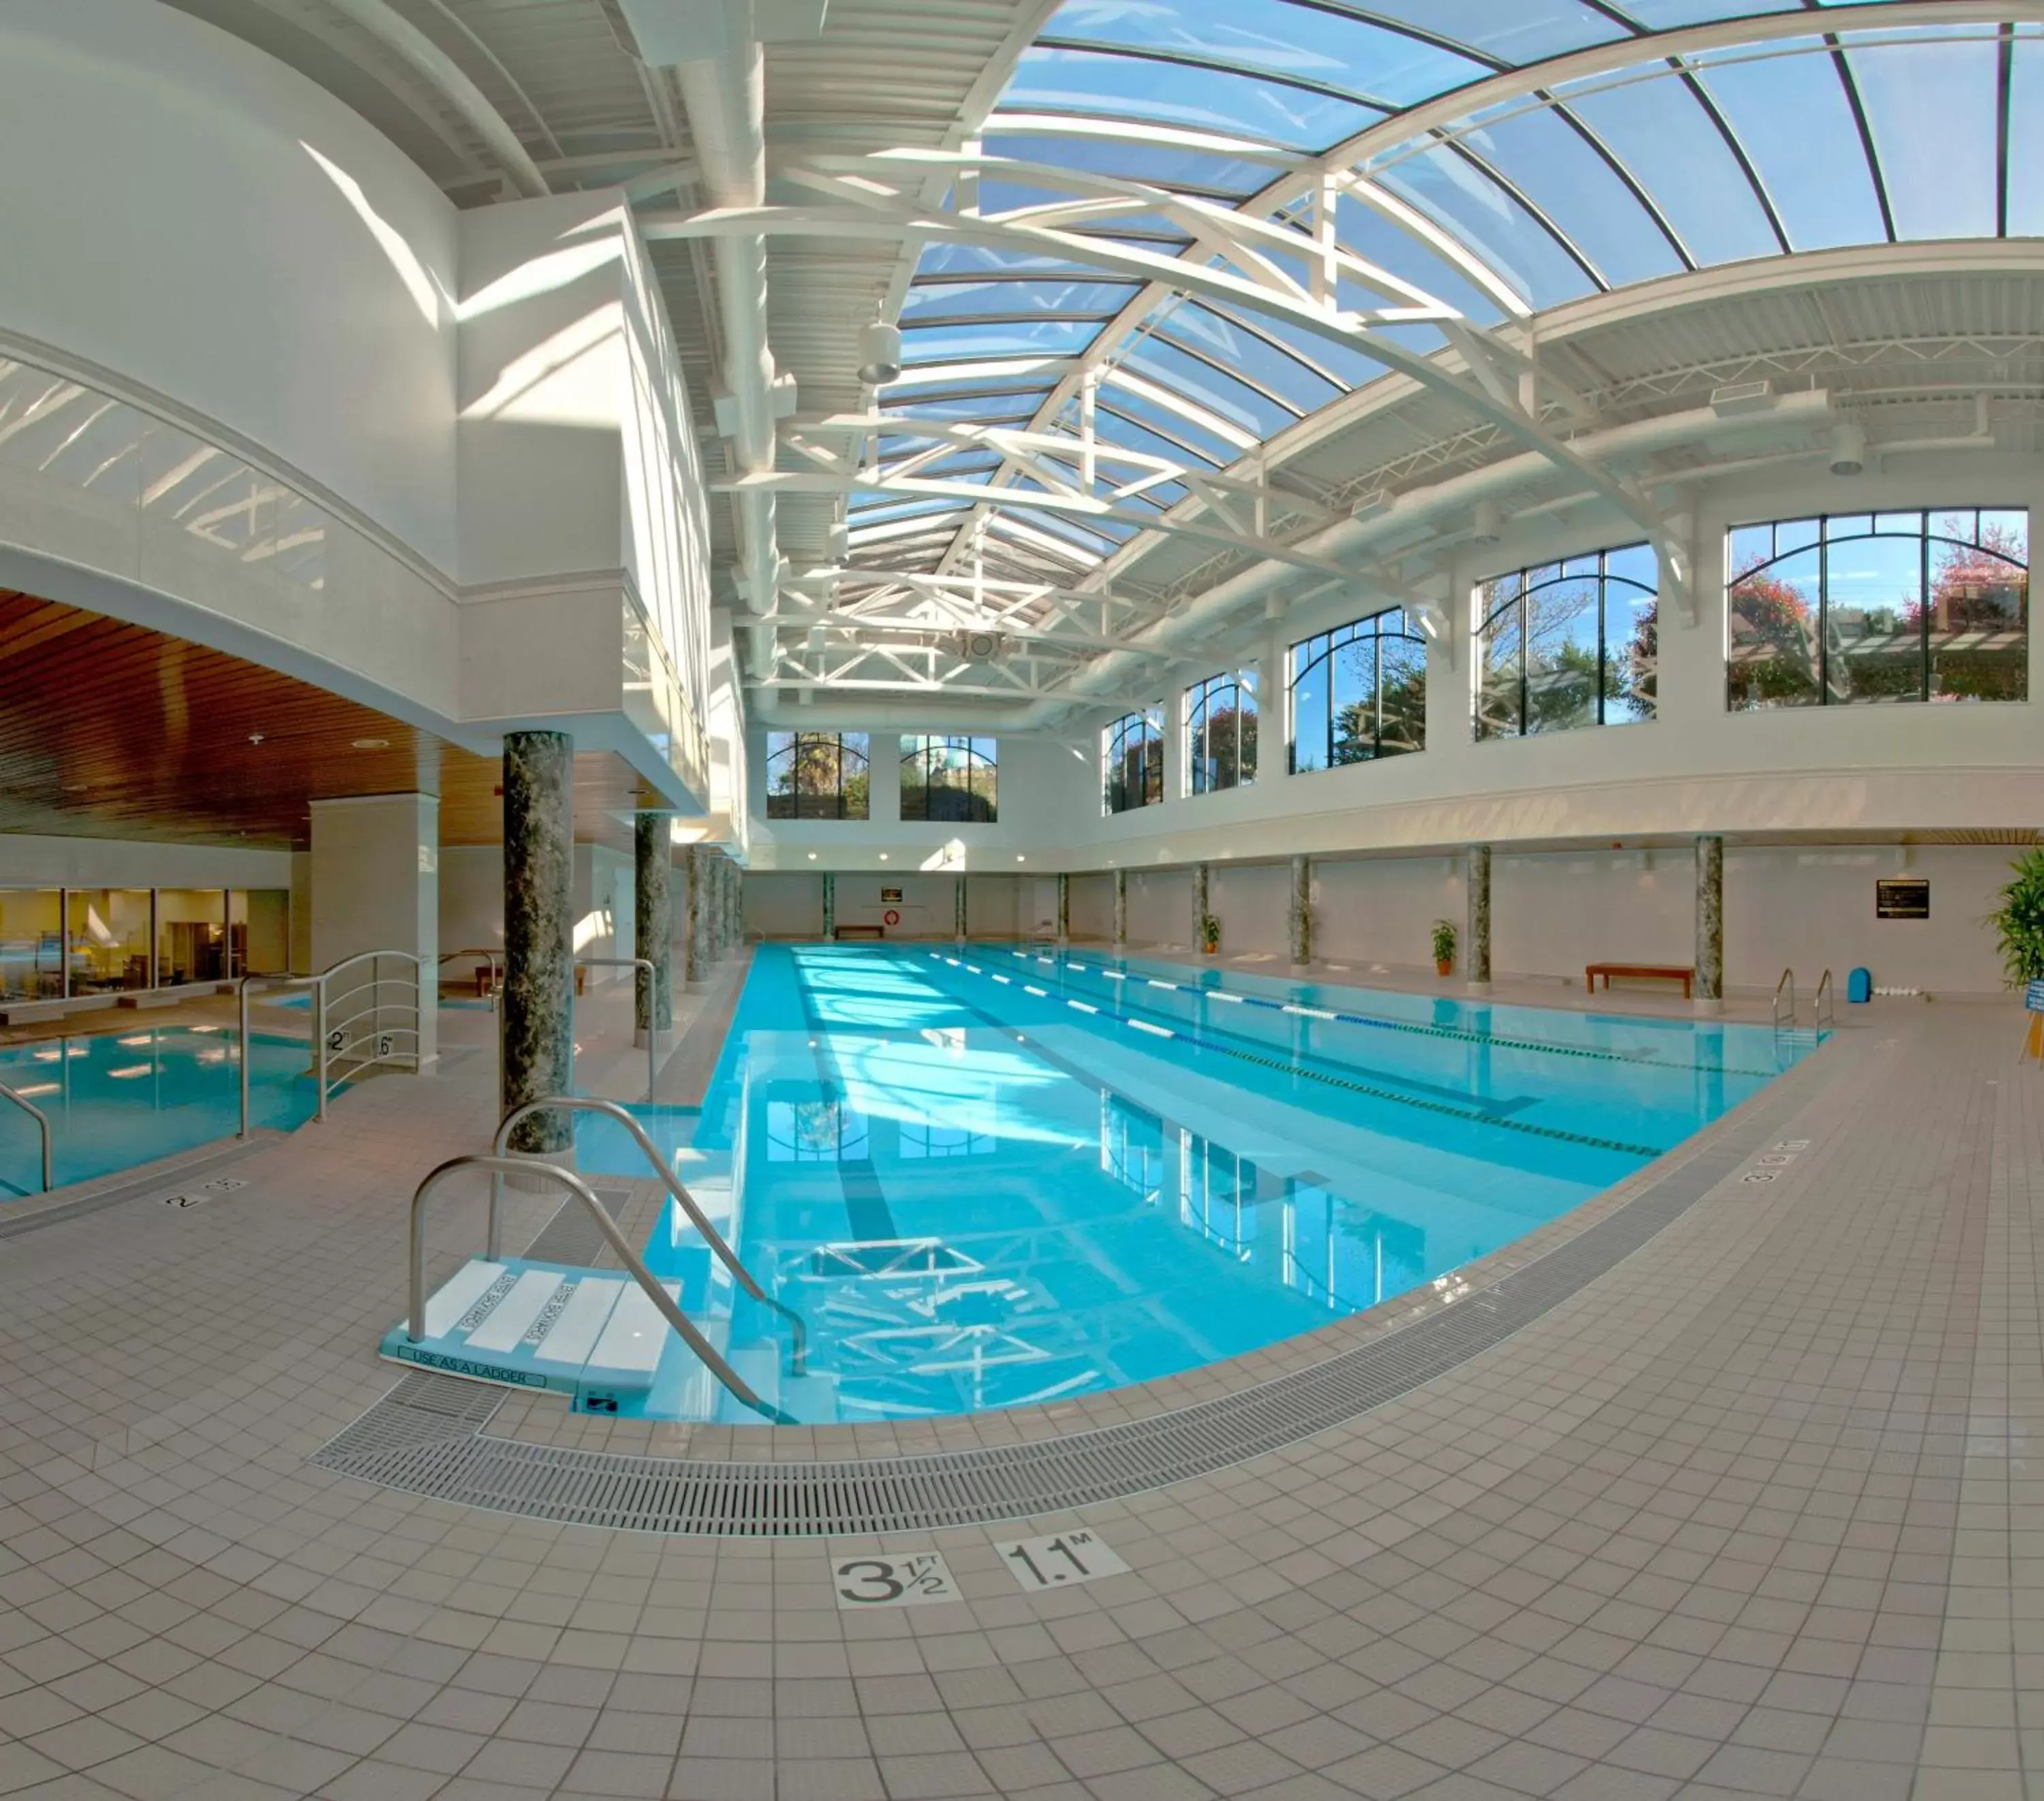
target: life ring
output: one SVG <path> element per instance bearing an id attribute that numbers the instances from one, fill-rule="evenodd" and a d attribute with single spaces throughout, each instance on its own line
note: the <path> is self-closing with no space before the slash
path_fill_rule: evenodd
<path id="1" fill-rule="evenodd" d="M 900 923 L 901 916 L 899 912 L 891 908 L 883 913 L 882 918 L 884 925 L 889 927 L 897 926 Z"/>

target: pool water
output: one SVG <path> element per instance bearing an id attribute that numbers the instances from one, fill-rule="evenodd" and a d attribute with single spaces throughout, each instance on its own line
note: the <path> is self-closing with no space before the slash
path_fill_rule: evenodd
<path id="1" fill-rule="evenodd" d="M 0 1081 L 42 1110 L 52 1122 L 56 1183 L 60 1185 L 102 1176 L 233 1135 L 240 1127 L 239 1068 L 234 1031 L 200 1024 L 25 1043 L 0 1048 Z M 305 1073 L 308 1053 L 305 1041 L 252 1034 L 250 1064 L 252 1124 L 287 1130 L 302 1123 L 315 1110 L 314 1081 Z M 40 1192 L 40 1137 L 33 1121 L 18 1108 L 0 1101 L 0 1202 Z"/>
<path id="2" fill-rule="evenodd" d="M 701 1113 L 647 1108 L 640 1115 L 763 1285 L 807 1322 L 807 1368 L 796 1374 L 782 1321 L 735 1290 L 694 1230 L 670 1208 L 654 1232 L 647 1257 L 755 1387 L 807 1424 L 1020 1407 L 1160 1377 L 1259 1348 L 1447 1276 L 1612 1185 L 1765 1085 L 1815 1040 L 1713 1020 L 1604 1016 L 1278 980 L 1084 954 L 978 947 L 764 946 L 757 955 Z M 753 1421 L 676 1342 L 640 1411 L 662 1418 Z M 586 1118 L 578 1142 L 584 1169 L 644 1175 L 644 1165 L 614 1124 Z"/>

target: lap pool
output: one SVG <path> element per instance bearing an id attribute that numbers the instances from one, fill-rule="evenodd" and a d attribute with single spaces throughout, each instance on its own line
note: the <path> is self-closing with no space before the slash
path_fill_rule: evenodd
<path id="1" fill-rule="evenodd" d="M 1269 979 L 1093 954 L 993 948 L 763 946 L 699 1117 L 667 1108 L 640 1112 L 766 1288 L 806 1323 L 806 1365 L 796 1369 L 784 1320 L 735 1291 L 696 1233 L 670 1207 L 653 1232 L 647 1260 L 757 1389 L 802 1423 L 897 1419 L 1031 1405 L 1162 1377 L 1268 1346 L 1443 1277 L 1610 1187 L 1764 1085 L 1812 1046 L 1813 1038 L 1714 1021 L 1588 1015 Z M 648 1389 L 619 1411 L 662 1418 L 755 1422 L 674 1341 Z M 584 1170 L 646 1173 L 616 1127 L 585 1118 L 578 1142 Z"/>
<path id="2" fill-rule="evenodd" d="M 90 1180 L 229 1136 L 240 1129 L 239 1069 L 232 1031 L 201 1024 L 36 1041 L 0 1047 L 0 1081 L 42 1111 L 52 1123 L 56 1185 Z M 315 1109 L 314 1081 L 305 1073 L 308 1051 L 305 1041 L 254 1035 L 250 1069 L 252 1124 L 290 1130 L 309 1118 Z M 40 1192 L 40 1138 L 34 1122 L 18 1108 L 0 1100 L 0 1203 Z"/>

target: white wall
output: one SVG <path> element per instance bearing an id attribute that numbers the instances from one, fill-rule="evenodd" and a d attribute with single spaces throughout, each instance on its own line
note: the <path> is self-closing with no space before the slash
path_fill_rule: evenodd
<path id="1" fill-rule="evenodd" d="M 1208 909 L 1222 924 L 1221 948 L 1225 954 L 1282 955 L 1289 952 L 1289 865 L 1238 865 L 1220 863 L 1210 866 Z"/>
<path id="2" fill-rule="evenodd" d="M 743 882 L 743 924 L 747 932 L 760 932 L 770 938 L 808 938 L 820 935 L 822 927 L 822 892 L 820 875 L 748 871 Z"/>
<path id="3" fill-rule="evenodd" d="M 1069 893 L 1070 931 L 1074 939 L 1109 939 L 1112 935 L 1113 885 L 1111 874 L 1080 874 L 1070 877 Z"/>
<path id="4" fill-rule="evenodd" d="M 44 886 L 288 889 L 293 885 L 293 857 L 290 852 L 232 847 L 0 833 L 0 887 Z"/>
<path id="5" fill-rule="evenodd" d="M 0 328 L 50 344 L 140 382 L 276 453 L 448 570 L 455 566 L 453 431 L 455 209 L 421 170 L 362 117 L 302 75 L 239 40 L 154 0 L 9 0 L 0 34 L 0 160 L 25 175 L 0 188 Z"/>

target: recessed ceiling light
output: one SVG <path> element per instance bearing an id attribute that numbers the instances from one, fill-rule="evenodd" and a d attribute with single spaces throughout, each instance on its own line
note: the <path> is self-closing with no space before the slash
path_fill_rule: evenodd
<path id="1" fill-rule="evenodd" d="M 84 781 L 63 784 L 63 791 L 68 793 L 80 793 L 86 791 L 90 785 Z"/>
<path id="2" fill-rule="evenodd" d="M 248 742 L 252 746 L 259 746 L 264 742 L 265 734 L 259 730 L 248 733 Z"/>
<path id="3" fill-rule="evenodd" d="M 363 751 L 378 750 L 389 747 L 390 741 L 386 738 L 370 736 L 357 738 L 352 740 L 352 747 Z"/>
<path id="4" fill-rule="evenodd" d="M 888 860 L 888 854 L 882 852 L 878 854 L 878 860 L 884 861 Z"/>
<path id="5" fill-rule="evenodd" d="M 812 851 L 807 854 L 808 857 L 808 860 L 816 860 L 817 856 L 817 853 Z"/>
<path id="6" fill-rule="evenodd" d="M 1019 862 L 1025 862 L 1025 856 L 1022 854 L 1017 854 L 1016 860 Z"/>

